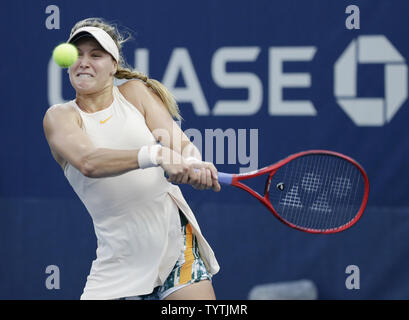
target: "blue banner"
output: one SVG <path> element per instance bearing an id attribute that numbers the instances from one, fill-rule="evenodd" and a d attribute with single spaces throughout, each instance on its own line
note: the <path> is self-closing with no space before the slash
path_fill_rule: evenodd
<path id="1" fill-rule="evenodd" d="M 185 184 L 181 188 L 221 266 L 221 271 L 212 279 L 218 299 L 248 299 L 251 288 L 265 284 L 310 279 L 317 287 L 319 299 L 408 299 L 409 244 L 405 236 L 409 227 L 409 133 L 406 122 L 409 118 L 407 61 L 409 54 L 407 15 L 409 5 L 408 1 L 327 1 L 323 0 L 259 1 L 230 0 L 186 1 L 26 1 L 2 2 L 1 34 L 4 43 L 2 57 L 2 113 L 0 131 L 4 142 L 0 166 L 0 299 L 79 299 L 96 250 L 96 240 L 91 219 L 51 155 L 42 127 L 43 117 L 49 106 L 74 99 L 75 95 L 65 70 L 55 64 L 51 56 L 54 47 L 68 39 L 71 29 L 77 21 L 89 17 L 101 17 L 118 25 L 121 31 L 132 33 L 133 39 L 124 44 L 123 52 L 128 64 L 166 85 L 177 99 L 183 119 L 179 125 L 200 150 L 205 160 L 213 162 L 220 171 L 234 173 L 251 171 L 276 162 L 293 153 L 311 149 L 327 149 L 343 153 L 357 160 L 369 175 L 370 192 L 367 210 L 355 226 L 344 232 L 328 236 L 307 234 L 284 226 L 254 199 L 237 189 L 225 188 L 220 192 L 199 191 Z M 58 273 L 59 285 L 49 283 L 50 276 Z"/>

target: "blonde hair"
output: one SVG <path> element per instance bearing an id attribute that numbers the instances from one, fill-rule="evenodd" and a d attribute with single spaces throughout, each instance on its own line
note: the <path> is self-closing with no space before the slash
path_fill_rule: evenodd
<path id="1" fill-rule="evenodd" d="M 120 55 L 118 63 L 117 71 L 114 76 L 116 79 L 138 79 L 144 82 L 146 86 L 152 90 L 161 100 L 168 110 L 172 117 L 176 118 L 177 120 L 181 120 L 180 110 L 173 95 L 171 93 L 162 83 L 154 79 L 149 78 L 147 75 L 132 68 L 126 63 L 122 53 L 122 47 L 125 42 L 132 38 L 128 32 L 128 37 L 126 38 L 120 33 L 116 25 L 107 22 L 101 18 L 87 18 L 76 23 L 71 31 L 71 35 L 79 28 L 88 26 L 97 27 L 108 33 L 117 45 Z"/>

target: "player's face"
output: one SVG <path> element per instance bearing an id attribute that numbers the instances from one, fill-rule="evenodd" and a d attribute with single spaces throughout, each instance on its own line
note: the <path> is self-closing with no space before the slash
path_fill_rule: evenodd
<path id="1" fill-rule="evenodd" d="M 75 90 L 79 93 L 86 94 L 95 93 L 112 84 L 113 80 L 113 75 L 116 71 L 116 63 L 112 56 L 103 49 L 95 39 L 91 38 L 84 38 L 75 43 L 79 54 L 78 59 L 69 69 L 69 75 L 71 83 Z"/>

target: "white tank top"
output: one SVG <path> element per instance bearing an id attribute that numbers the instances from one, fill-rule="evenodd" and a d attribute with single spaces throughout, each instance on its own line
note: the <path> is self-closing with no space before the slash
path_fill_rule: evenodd
<path id="1" fill-rule="evenodd" d="M 213 274 L 218 273 L 219 267 L 212 250 L 203 236 L 192 212 L 178 187 L 168 182 L 161 167 L 133 170 L 115 177 L 97 178 L 87 178 L 68 162 L 64 170 L 65 175 L 72 187 L 91 215 L 97 240 L 96 258 L 93 262 L 81 299 L 110 299 L 151 293 L 154 287 L 163 283 L 177 261 L 183 245 L 178 208 L 182 211 L 191 224 L 198 241 L 200 254 L 209 272 Z M 108 108 L 94 113 L 86 113 L 81 110 L 73 99 L 71 102 L 80 114 L 83 124 L 82 128 L 97 148 L 103 148 L 129 150 L 156 143 L 154 136 L 146 125 L 144 116 L 121 94 L 118 88 L 114 85 L 113 90 L 114 101 Z"/>

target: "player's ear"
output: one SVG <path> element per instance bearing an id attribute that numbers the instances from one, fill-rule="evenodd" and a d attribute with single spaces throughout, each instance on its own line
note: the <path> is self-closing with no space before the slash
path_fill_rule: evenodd
<path id="1" fill-rule="evenodd" d="M 114 60 L 113 61 L 113 69 L 110 73 L 110 76 L 112 76 L 116 74 L 118 66 L 117 62 Z"/>

